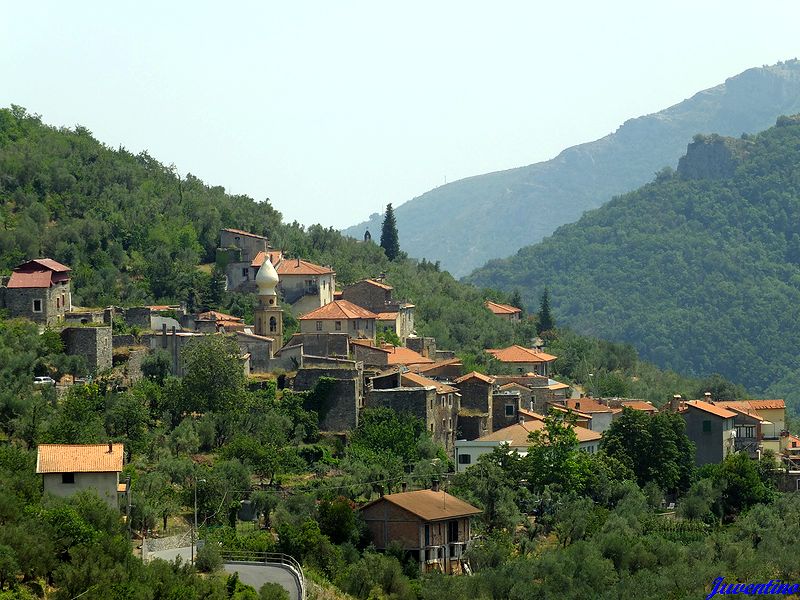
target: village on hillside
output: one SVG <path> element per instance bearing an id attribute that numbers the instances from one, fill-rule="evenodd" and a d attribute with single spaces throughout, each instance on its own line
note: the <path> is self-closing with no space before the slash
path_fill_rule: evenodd
<path id="1" fill-rule="evenodd" d="M 11 318 L 23 318 L 60 333 L 66 354 L 81 357 L 89 368 L 82 379 L 64 375 L 59 381 L 37 376 L 36 387 L 53 386 L 60 398 L 74 386 L 102 378 L 125 390 L 143 378 L 142 363 L 156 354 L 166 360 L 170 375 L 183 377 L 185 350 L 201 338 L 221 337 L 235 341 L 243 373 L 252 387 L 273 379 L 280 389 L 311 393 L 325 384 L 324 410 L 318 411 L 318 430 L 347 439 L 358 427 L 365 410 L 382 408 L 420 418 L 432 441 L 443 448 L 456 474 L 480 464 L 480 457 L 502 449 L 525 456 L 534 436 L 544 433 L 554 415 L 573 430 L 580 450 L 591 455 L 599 451 L 606 431 L 629 410 L 652 416 L 660 411 L 680 414 L 695 448 L 695 465 L 719 464 L 732 453 L 742 453 L 754 461 L 773 456 L 782 473 L 781 488 L 787 491 L 800 490 L 800 439 L 787 431 L 784 400 L 717 400 L 708 393 L 702 398 L 675 398 L 660 407 L 636 398 L 599 398 L 552 378 L 554 357 L 539 337 L 528 348 L 519 345 L 485 350 L 502 373 L 467 372 L 455 353 L 416 333 L 413 302 L 395 297 L 391 282 L 380 274 L 338 288 L 335 270 L 271 248 L 266 237 L 238 229 L 221 229 L 216 264 L 224 272 L 226 289 L 255 296 L 252 322 L 217 311 L 191 313 L 183 306 L 145 306 L 87 309 L 72 306 L 70 267 L 47 257 L 20 263 L 0 287 L 0 305 Z M 445 492 L 437 478 L 428 489 L 391 491 L 358 507 L 379 551 L 398 543 L 415 558 L 423 572 L 463 573 L 468 567 L 462 558 L 472 539 L 470 520 L 482 511 Z M 44 491 L 63 496 L 92 488 L 112 506 L 129 515 L 138 491 L 123 474 L 130 452 L 120 443 L 89 445 L 40 444 L 36 472 L 42 475 Z M 487 300 L 485 310 L 513 323 L 520 322 L 520 308 Z M 300 330 L 289 335 L 284 332 L 287 311 L 296 318 Z M 117 333 L 115 323 L 124 323 L 126 333 Z"/>

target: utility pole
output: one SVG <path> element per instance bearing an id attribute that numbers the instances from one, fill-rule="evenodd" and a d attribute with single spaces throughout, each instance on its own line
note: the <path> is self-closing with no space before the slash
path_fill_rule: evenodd
<path id="1" fill-rule="evenodd" d="M 204 479 L 199 479 L 199 480 L 195 478 L 194 483 L 194 523 L 191 532 L 191 564 L 194 564 L 194 559 L 195 539 L 196 531 L 198 527 L 197 520 L 197 487 L 198 483 L 207 481 Z"/>

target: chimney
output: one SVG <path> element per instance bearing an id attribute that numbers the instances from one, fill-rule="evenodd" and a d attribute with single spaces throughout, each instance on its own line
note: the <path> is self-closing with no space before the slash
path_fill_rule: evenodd
<path id="1" fill-rule="evenodd" d="M 403 492 L 407 492 L 407 482 L 403 481 L 401 485 L 401 491 Z"/>
<path id="2" fill-rule="evenodd" d="M 379 486 L 379 494 L 382 499 L 384 496 L 384 488 L 381 484 L 381 486 Z"/>
<path id="3" fill-rule="evenodd" d="M 108 443 L 108 452 L 109 454 L 113 453 L 113 444 L 110 440 Z"/>
<path id="4" fill-rule="evenodd" d="M 167 325 L 165 321 L 163 324 L 162 322 L 162 348 L 166 348 L 167 346 Z"/>
<path id="5" fill-rule="evenodd" d="M 680 405 L 682 398 L 680 394 L 674 394 L 670 402 L 670 412 L 679 412 Z"/>
<path id="6" fill-rule="evenodd" d="M 705 392 L 704 395 L 704 401 L 711 403 L 712 401 L 712 394 L 709 392 Z"/>
<path id="7" fill-rule="evenodd" d="M 439 492 L 439 480 L 437 479 L 433 479 L 431 489 L 435 492 Z"/>
<path id="8" fill-rule="evenodd" d="M 576 410 L 580 410 L 580 402 L 576 402 L 575 405 Z"/>
<path id="9" fill-rule="evenodd" d="M 299 268 L 301 265 L 301 260 L 299 256 L 297 258 L 297 267 Z"/>

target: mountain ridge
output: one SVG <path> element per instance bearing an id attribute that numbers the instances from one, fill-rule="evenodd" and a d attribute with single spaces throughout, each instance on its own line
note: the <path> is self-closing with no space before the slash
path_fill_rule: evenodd
<path id="1" fill-rule="evenodd" d="M 650 183 L 585 214 L 575 223 L 564 225 L 542 242 L 519 250 L 513 257 L 493 260 L 467 278 L 470 283 L 506 290 L 520 289 L 529 307 L 536 306 L 537 296 L 547 285 L 556 319 L 580 332 L 615 341 L 632 343 L 644 357 L 660 366 L 695 375 L 717 372 L 757 392 L 790 396 L 800 402 L 794 383 L 800 382 L 800 358 L 792 342 L 800 333 L 796 308 L 800 303 L 800 117 L 779 117 L 776 126 L 755 136 L 731 137 L 697 135 L 675 171 L 663 171 Z"/>
<path id="2" fill-rule="evenodd" d="M 800 62 L 793 60 L 770 66 L 749 69 L 662 111 L 626 120 L 616 131 L 596 140 L 567 148 L 550 160 L 469 177 L 437 187 L 395 208 L 402 249 L 412 256 L 437 261 L 456 276 L 462 276 L 492 259 L 511 255 L 520 248 L 543 239 L 561 225 L 578 219 L 584 211 L 598 207 L 613 197 L 643 185 L 664 167 L 673 167 L 694 135 L 703 132 L 737 136 L 743 133 L 754 133 L 770 126 L 779 115 L 800 111 Z M 345 234 L 359 239 L 367 228 L 374 234 L 380 231 L 382 216 L 375 214 L 369 220 L 343 230 Z M 469 236 L 441 236 L 442 223 L 455 231 L 469 231 Z"/>

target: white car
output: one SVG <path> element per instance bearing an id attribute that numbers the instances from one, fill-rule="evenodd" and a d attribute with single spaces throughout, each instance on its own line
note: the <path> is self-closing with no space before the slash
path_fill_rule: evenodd
<path id="1" fill-rule="evenodd" d="M 48 376 L 36 376 L 34 380 L 33 384 L 41 386 L 50 385 L 55 385 L 55 380 Z"/>

